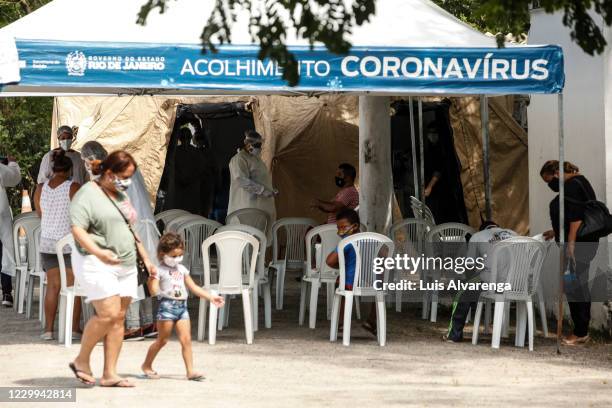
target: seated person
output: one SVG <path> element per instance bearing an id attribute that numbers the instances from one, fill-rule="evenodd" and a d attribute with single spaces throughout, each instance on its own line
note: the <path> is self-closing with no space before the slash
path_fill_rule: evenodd
<path id="1" fill-rule="evenodd" d="M 481 257 L 485 259 L 484 266 L 480 273 L 470 279 L 471 282 L 491 282 L 491 271 L 490 258 L 493 252 L 494 244 L 517 235 L 514 231 L 500 227 L 494 222 L 489 220 L 484 222 L 480 227 L 479 232 L 475 233 L 469 240 L 467 258 L 475 259 Z M 476 311 L 476 302 L 480 293 L 472 291 L 460 291 L 456 296 L 453 304 L 451 320 L 447 334 L 443 336 L 443 340 L 450 342 L 461 342 L 463 339 L 463 330 L 468 312 L 471 306 Z M 505 276 L 498 276 L 496 280 L 500 282 L 504 280 Z"/>
<path id="2" fill-rule="evenodd" d="M 336 222 L 336 213 L 346 208 L 354 210 L 359 206 L 359 193 L 354 185 L 357 174 L 355 167 L 347 163 L 343 163 L 337 168 L 335 179 L 336 186 L 340 189 L 335 196 L 332 201 L 327 201 L 316 199 L 312 207 L 328 214 L 327 224 L 331 224 Z"/>
<path id="3" fill-rule="evenodd" d="M 338 234 L 342 239 L 360 232 L 360 221 L 358 213 L 351 209 L 342 209 L 335 216 Z M 356 266 L 356 253 L 353 245 L 348 245 L 344 248 L 345 270 L 345 289 L 352 292 Z M 376 317 L 375 302 L 371 302 L 371 308 L 368 318 L 362 325 L 364 329 L 376 336 Z M 327 265 L 335 269 L 339 269 L 339 257 L 337 248 L 327 256 L 326 261 Z M 344 311 L 344 296 L 341 302 L 339 317 L 339 330 L 342 330 Z M 339 277 L 336 283 L 336 288 L 339 284 Z"/>

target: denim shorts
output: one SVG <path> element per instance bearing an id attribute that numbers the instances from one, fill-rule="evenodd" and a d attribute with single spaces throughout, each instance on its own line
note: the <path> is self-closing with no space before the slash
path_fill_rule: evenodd
<path id="1" fill-rule="evenodd" d="M 157 321 L 169 321 L 188 320 L 190 319 L 187 307 L 187 300 L 175 300 L 166 298 L 162 298 L 159 302 L 158 307 L 157 317 Z"/>

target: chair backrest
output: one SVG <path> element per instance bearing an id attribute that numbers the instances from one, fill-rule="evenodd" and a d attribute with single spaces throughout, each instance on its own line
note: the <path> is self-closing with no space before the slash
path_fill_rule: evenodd
<path id="1" fill-rule="evenodd" d="M 203 269 L 202 254 L 201 250 L 203 242 L 215 233 L 216 230 L 223 225 L 215 221 L 203 218 L 204 219 L 195 219 L 181 224 L 176 232 L 183 238 L 185 245 L 185 249 L 182 264 L 189 269 L 191 273 L 200 274 Z"/>
<path id="2" fill-rule="evenodd" d="M 395 247 L 395 253 L 404 255 L 405 254 L 411 257 L 419 257 L 425 254 L 425 246 L 427 235 L 431 228 L 431 226 L 426 220 L 412 218 L 408 218 L 400 221 L 392 225 L 389 230 L 389 238 L 393 240 Z"/>
<path id="3" fill-rule="evenodd" d="M 40 227 L 41 220 L 35 212 L 35 215 L 21 216 L 16 217 L 13 223 L 13 234 L 14 254 L 16 266 L 25 266 L 29 268 L 35 267 L 34 266 L 35 257 L 39 247 L 35 245 L 34 233 L 36 228 Z M 22 241 L 20 246 L 19 230 L 22 229 L 25 231 L 25 240 Z"/>
<path id="4" fill-rule="evenodd" d="M 319 274 L 324 275 L 337 273 L 337 270 L 328 266 L 325 261 L 327 255 L 333 251 L 338 245 L 340 238 L 337 233 L 337 228 L 336 224 L 325 224 L 313 228 L 308 231 L 305 237 L 305 241 L 306 255 L 305 259 L 307 264 L 306 271 L 307 275 Z M 314 260 L 320 262 L 320 268 L 317 270 L 312 264 L 313 252 L 317 237 L 319 238 L 321 247 L 321 260 Z"/>
<path id="5" fill-rule="evenodd" d="M 184 214 L 176 217 L 171 220 L 165 225 L 164 232 L 177 232 L 183 224 L 194 221 L 199 220 L 209 220 L 203 216 L 192 214 Z"/>
<path id="6" fill-rule="evenodd" d="M 259 251 L 257 259 L 257 266 L 256 271 L 258 276 L 262 279 L 265 275 L 265 253 L 267 246 L 267 238 L 265 232 L 249 225 L 239 224 L 225 225 L 217 229 L 215 233 L 216 234 L 228 231 L 240 231 L 254 236 L 259 241 Z M 247 251 L 244 251 L 243 256 L 244 266 L 242 271 L 249 271 L 249 263 L 252 247 L 248 247 Z"/>
<path id="7" fill-rule="evenodd" d="M 305 247 L 304 242 L 307 230 L 317 225 L 316 221 L 309 218 L 283 218 L 276 221 L 272 228 L 273 250 L 273 261 L 280 261 L 280 249 L 282 244 L 285 243 L 285 254 L 283 259 L 292 264 L 302 264 L 305 260 Z M 284 242 L 282 242 L 281 233 L 284 233 Z"/>
<path id="8" fill-rule="evenodd" d="M 269 226 L 270 228 L 271 219 L 270 215 L 266 212 L 262 210 L 254 208 L 245 208 L 234 211 L 226 216 L 226 225 L 230 225 L 241 224 L 250 226 L 267 233 Z"/>
<path id="9" fill-rule="evenodd" d="M 76 250 L 73 235 L 69 234 L 57 241 L 55 248 L 59 266 L 60 274 L 61 291 L 66 291 L 68 287 L 67 282 L 67 274 L 63 251 L 66 246 L 70 246 L 73 251 Z"/>
<path id="10" fill-rule="evenodd" d="M 388 270 L 384 266 L 384 261 L 380 267 L 383 270 L 378 273 L 375 272 L 375 259 L 380 258 L 393 257 L 394 251 L 394 242 L 388 237 L 381 234 L 369 232 L 355 234 L 341 240 L 338 246 L 340 277 L 339 287 L 344 289 L 346 281 L 346 268 L 347 264 L 344 251 L 347 246 L 352 246 L 356 256 L 355 272 L 353 284 L 353 291 L 356 295 L 365 296 L 374 296 L 379 292 L 375 286 L 375 282 L 381 280 L 386 283 L 388 279 Z"/>
<path id="11" fill-rule="evenodd" d="M 433 227 L 427 234 L 426 243 L 426 249 L 430 256 L 450 257 L 454 258 L 465 252 L 467 248 L 467 236 L 475 233 L 474 229 L 467 225 L 459 223 L 445 223 Z"/>
<path id="12" fill-rule="evenodd" d="M 508 283 L 509 289 L 505 294 L 519 296 L 533 295 L 537 290 L 540 274 L 546 251 L 544 243 L 528 237 L 513 237 L 496 243 L 493 248 L 491 263 L 492 281 L 500 283 Z M 505 279 L 500 278 L 505 274 Z"/>
<path id="13" fill-rule="evenodd" d="M 164 211 L 154 215 L 154 217 L 156 224 L 161 223 L 160 230 L 165 230 L 168 223 L 174 219 L 182 215 L 186 215 L 190 214 L 188 211 L 180 209 L 172 209 Z"/>
<path id="14" fill-rule="evenodd" d="M 13 223 L 14 223 L 21 219 L 26 218 L 39 218 L 38 214 L 34 211 L 29 211 L 31 212 L 27 212 L 19 214 L 13 217 Z"/>
<path id="15" fill-rule="evenodd" d="M 413 211 L 415 218 L 423 220 L 430 224 L 430 226 L 436 226 L 435 220 L 433 214 L 427 205 L 412 195 L 410 198 L 411 207 Z"/>
<path id="16" fill-rule="evenodd" d="M 211 236 L 203 242 L 201 250 L 203 255 L 204 273 L 204 286 L 209 289 L 211 285 L 211 273 L 210 250 L 211 246 L 215 246 L 217 252 L 218 280 L 218 292 L 224 294 L 240 294 L 243 288 L 243 275 L 248 276 L 248 288 L 254 287 L 254 277 L 259 249 L 259 242 L 257 238 L 247 233 L 239 231 L 225 231 Z M 244 266 L 243 257 L 244 252 L 249 244 L 252 248 L 251 259 L 250 259 L 248 272 L 244 274 L 243 269 Z"/>

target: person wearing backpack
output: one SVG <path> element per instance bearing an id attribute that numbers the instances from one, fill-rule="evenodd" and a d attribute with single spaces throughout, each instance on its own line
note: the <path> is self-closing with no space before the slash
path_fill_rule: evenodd
<path id="1" fill-rule="evenodd" d="M 583 237 L 580 230 L 584 223 L 587 203 L 596 202 L 596 195 L 589 181 L 579 173 L 579 168 L 566 160 L 564 164 L 564 188 L 565 204 L 564 231 L 566 246 L 566 263 L 570 273 L 565 275 L 573 279 L 566 280 L 565 293 L 567 298 L 574 327 L 572 335 L 564 338 L 562 344 L 572 346 L 587 343 L 590 339 L 588 332 L 591 313 L 591 306 L 589 286 L 589 274 L 590 264 L 596 253 L 598 240 L 594 237 Z M 550 160 L 545 163 L 540 172 L 542 178 L 553 192 L 558 193 L 560 184 L 559 175 L 559 160 Z M 544 233 L 544 237 L 548 240 L 553 238 L 559 243 L 559 194 L 549 204 L 550 217 L 553 229 Z M 579 244 L 582 242 L 593 242 L 593 244 Z"/>

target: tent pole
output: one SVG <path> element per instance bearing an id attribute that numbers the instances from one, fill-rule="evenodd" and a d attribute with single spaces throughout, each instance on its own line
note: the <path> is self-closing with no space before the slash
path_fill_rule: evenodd
<path id="1" fill-rule="evenodd" d="M 421 196 L 419 191 L 418 170 L 417 163 L 416 142 L 416 138 L 414 118 L 413 103 L 413 98 L 411 95 L 409 98 L 410 120 L 411 135 L 412 151 L 412 165 L 413 169 L 414 191 L 415 197 L 419 200 L 421 200 Z"/>
<path id="2" fill-rule="evenodd" d="M 423 197 L 423 201 L 425 201 L 424 193 L 425 187 L 424 161 L 424 152 L 423 129 L 423 120 L 422 97 L 418 97 L 418 114 L 419 130 L 420 164 L 420 196 Z"/>
<path id="3" fill-rule="evenodd" d="M 560 257 L 559 286 L 557 328 L 557 354 L 560 354 L 560 349 L 562 332 L 564 303 L 563 299 L 564 289 L 565 253 L 565 227 L 564 223 L 565 217 L 565 211 L 564 198 L 565 194 L 564 181 L 564 164 L 565 160 L 564 143 L 564 113 L 563 94 L 559 92 L 558 99 L 558 134 L 559 156 L 559 235 Z"/>
<path id="4" fill-rule="evenodd" d="M 487 95 L 481 95 L 480 99 L 482 136 L 484 177 L 485 191 L 485 212 L 487 221 L 492 219 L 491 194 L 490 169 L 489 152 L 490 143 L 489 136 L 489 113 Z"/>

